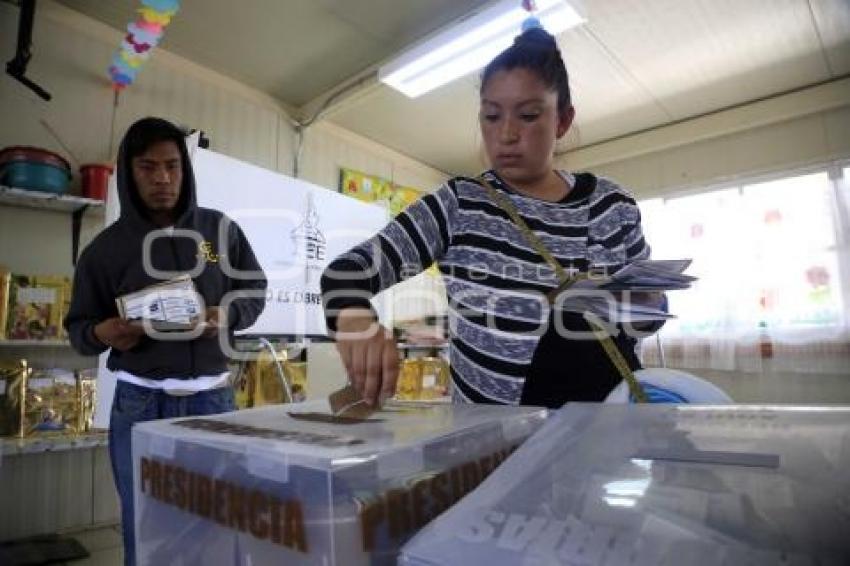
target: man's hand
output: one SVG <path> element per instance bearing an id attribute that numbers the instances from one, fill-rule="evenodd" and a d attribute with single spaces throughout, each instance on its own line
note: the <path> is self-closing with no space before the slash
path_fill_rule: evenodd
<path id="1" fill-rule="evenodd" d="M 337 320 L 336 344 L 351 383 L 362 397 L 372 406 L 380 406 L 388 398 L 394 396 L 399 370 L 398 350 L 392 332 L 378 323 L 370 310 L 361 308 L 349 308 L 341 311 Z"/>
<path id="2" fill-rule="evenodd" d="M 227 328 L 227 311 L 224 307 L 218 306 L 208 307 L 205 312 L 205 320 L 206 326 L 202 335 L 205 337 L 212 337 L 217 335 L 222 330 Z"/>
<path id="3" fill-rule="evenodd" d="M 103 321 L 94 327 L 94 333 L 96 338 L 103 343 L 110 347 L 120 351 L 125 351 L 130 349 L 137 345 L 141 337 L 145 335 L 144 328 L 140 325 L 131 323 L 118 317 L 114 317 Z"/>

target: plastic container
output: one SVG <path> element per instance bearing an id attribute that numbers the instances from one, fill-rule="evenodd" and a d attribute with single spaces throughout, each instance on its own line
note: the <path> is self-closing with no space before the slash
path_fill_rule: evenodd
<path id="1" fill-rule="evenodd" d="M 0 166 L 0 184 L 16 188 L 62 194 L 67 191 L 71 178 L 70 172 L 51 163 L 43 163 L 31 161 L 10 161 Z"/>
<path id="2" fill-rule="evenodd" d="M 604 566 L 613 565 L 635 566 L 850 565 L 850 407 L 748 406 L 701 407 L 657 404 L 623 405 L 570 403 L 549 418 L 546 424 L 473 492 L 426 527 L 403 548 L 399 564 L 406 566 L 515 566 Z"/>
<path id="3" fill-rule="evenodd" d="M 284 405 L 272 405 L 225 414 L 139 423 L 133 429 L 136 552 L 139 565 L 188 564 L 366 566 L 395 565 L 400 547 L 424 525 L 476 486 L 545 421 L 546 411 L 538 408 L 470 405 L 389 404 L 363 421 L 330 419 L 329 404 L 326 400 Z"/>
<path id="4" fill-rule="evenodd" d="M 112 166 L 107 164 L 85 164 L 80 167 L 82 192 L 83 197 L 104 201 L 107 197 L 109 179 L 113 171 Z"/>
<path id="5" fill-rule="evenodd" d="M 71 177 L 71 168 L 68 162 L 59 155 L 44 149 L 30 146 L 10 146 L 0 150 L 0 184 L 16 188 L 61 194 L 67 192 Z"/>
<path id="6" fill-rule="evenodd" d="M 666 368 L 645 368 L 634 372 L 635 377 L 641 385 L 649 403 L 680 403 L 702 405 L 721 405 L 730 404 L 734 401 L 724 392 L 712 383 L 691 374 L 678 370 Z M 605 403 L 636 403 L 628 385 L 625 381 L 621 381 L 605 399 Z"/>
<path id="7" fill-rule="evenodd" d="M 10 146 L 0 150 L 0 165 L 12 162 L 32 162 L 48 164 L 70 172 L 71 168 L 67 160 L 57 154 L 44 149 L 30 146 Z"/>

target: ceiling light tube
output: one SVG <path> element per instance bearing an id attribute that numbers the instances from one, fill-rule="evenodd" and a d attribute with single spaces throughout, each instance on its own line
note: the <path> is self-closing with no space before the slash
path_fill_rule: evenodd
<path id="1" fill-rule="evenodd" d="M 503 0 L 463 20 L 403 53 L 379 69 L 379 80 L 412 98 L 416 97 L 481 68 L 511 44 L 520 31 L 522 22 L 530 15 L 520 5 L 519 0 Z M 537 0 L 536 16 L 548 32 L 554 35 L 584 22 L 585 18 L 566 0 Z"/>

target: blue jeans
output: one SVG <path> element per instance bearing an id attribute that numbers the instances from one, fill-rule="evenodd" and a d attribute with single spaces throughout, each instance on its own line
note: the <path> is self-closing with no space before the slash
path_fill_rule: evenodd
<path id="1" fill-rule="evenodd" d="M 135 566 L 135 547 L 133 493 L 133 466 L 131 446 L 131 427 L 136 423 L 159 419 L 216 414 L 235 410 L 233 391 L 231 387 L 225 387 L 184 396 L 172 396 L 162 391 L 117 381 L 111 412 L 109 435 L 109 450 L 115 483 L 119 494 L 126 566 Z"/>

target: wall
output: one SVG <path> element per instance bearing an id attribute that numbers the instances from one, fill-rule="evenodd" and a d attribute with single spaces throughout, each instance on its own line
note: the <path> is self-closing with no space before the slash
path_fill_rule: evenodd
<path id="1" fill-rule="evenodd" d="M 305 133 L 303 157 L 301 161 L 301 177 L 321 186 L 336 188 L 339 181 L 339 166 L 357 170 L 388 179 L 396 183 L 428 191 L 434 190 L 448 178 L 447 174 L 423 165 L 408 157 L 383 147 L 374 142 L 328 122 L 319 122 Z"/>
<path id="2" fill-rule="evenodd" d="M 587 169 L 615 179 L 631 188 L 639 199 L 672 194 L 690 189 L 729 181 L 738 177 L 768 174 L 850 158 L 850 77 L 686 121 L 604 143 L 567 152 L 557 159 L 559 166 L 571 169 Z"/>
<path id="3" fill-rule="evenodd" d="M 32 535 L 116 523 L 119 519 L 117 494 L 112 483 L 112 475 L 107 446 L 98 446 L 10 455 L 4 454 L 0 474 L 4 487 L 0 492 L 0 542 Z M 11 453 L 14 447 L 3 447 Z"/>

